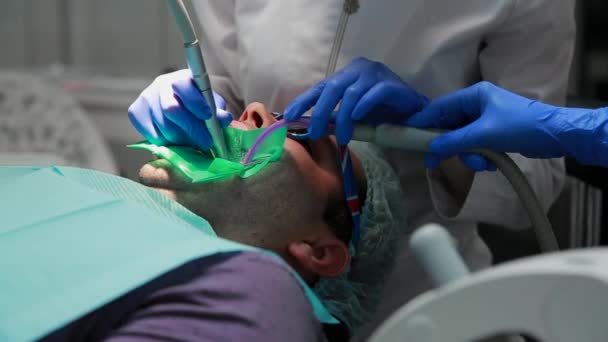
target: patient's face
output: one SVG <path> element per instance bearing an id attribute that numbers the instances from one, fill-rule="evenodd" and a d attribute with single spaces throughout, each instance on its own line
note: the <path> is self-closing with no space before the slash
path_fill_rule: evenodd
<path id="1" fill-rule="evenodd" d="M 299 142 L 288 138 L 285 142 L 283 155 L 279 161 L 271 164 L 254 176 L 244 179 L 237 177 L 215 182 L 192 184 L 165 160 L 159 159 L 144 165 L 140 171 L 140 179 L 143 184 L 152 187 L 176 200 L 192 211 L 208 220 L 219 235 L 234 240 L 270 249 L 280 248 L 284 240 L 292 238 L 305 238 L 306 230 L 301 227 L 318 227 L 324 223 L 328 208 L 337 203 L 343 203 L 343 193 L 334 138 L 328 137 L 314 141 Z M 233 121 L 232 126 L 243 129 L 251 129 L 268 126 L 276 121 L 262 104 L 254 103 L 249 106 L 238 121 Z"/>

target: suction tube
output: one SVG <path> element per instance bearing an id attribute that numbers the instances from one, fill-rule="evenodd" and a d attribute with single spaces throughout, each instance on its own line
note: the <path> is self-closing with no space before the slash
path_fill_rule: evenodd
<path id="1" fill-rule="evenodd" d="M 524 175 L 512 159 L 506 153 L 499 153 L 485 149 L 476 149 L 469 152 L 480 154 L 492 162 L 505 176 L 513 187 L 524 207 L 533 225 L 538 242 L 543 252 L 550 252 L 560 250 L 551 225 L 540 203 Z M 430 142 L 442 133 L 440 132 L 387 124 L 382 124 L 375 127 L 361 124 L 355 124 L 352 140 L 363 141 L 373 143 L 383 147 L 392 148 L 410 151 L 428 152 Z"/>

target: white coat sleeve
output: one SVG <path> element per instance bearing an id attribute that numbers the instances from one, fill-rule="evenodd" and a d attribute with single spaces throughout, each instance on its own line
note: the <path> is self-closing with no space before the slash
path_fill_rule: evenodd
<path id="1" fill-rule="evenodd" d="M 486 80 L 524 96 L 557 105 L 565 104 L 569 72 L 574 46 L 575 31 L 574 10 L 574 0 L 515 0 L 513 9 L 507 19 L 487 34 L 479 56 L 481 77 Z M 530 226 L 530 222 L 524 209 L 505 177 L 499 172 L 484 172 L 476 174 L 468 196 L 463 203 L 456 203 L 443 185 L 445 180 L 440 171 L 432 171 L 428 173 L 431 191 L 436 208 L 444 218 L 467 221 L 474 221 L 500 225 L 514 229 L 522 229 Z M 526 176 L 546 212 L 562 190 L 565 178 L 565 167 L 562 159 L 542 160 L 527 159 L 518 155 L 511 155 Z"/>
<path id="2" fill-rule="evenodd" d="M 224 0 L 218 1 L 208 0 L 192 1 L 200 28 L 199 37 L 207 69 L 210 75 L 213 90 L 222 96 L 226 100 L 229 111 L 236 115 L 245 108 L 239 86 L 238 64 L 239 66 L 238 41 L 234 0 Z"/>

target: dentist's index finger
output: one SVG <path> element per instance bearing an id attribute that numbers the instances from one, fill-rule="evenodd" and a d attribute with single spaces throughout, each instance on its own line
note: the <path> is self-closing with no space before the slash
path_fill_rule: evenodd
<path id="1" fill-rule="evenodd" d="M 476 148 L 484 147 L 480 141 L 480 133 L 483 129 L 478 121 L 464 127 L 442 134 L 433 140 L 430 144 L 431 152 L 446 155 L 455 155 L 461 153 L 468 152 Z"/>
<path id="2" fill-rule="evenodd" d="M 284 116 L 285 120 L 290 121 L 295 120 L 299 118 L 307 111 L 314 106 L 321 95 L 325 86 L 325 81 L 321 81 L 308 89 L 296 97 L 287 107 L 284 112 Z"/>
<path id="3" fill-rule="evenodd" d="M 309 130 L 309 134 L 312 139 L 316 139 L 322 136 L 325 132 L 329 122 L 337 105 L 343 98 L 347 88 L 357 81 L 358 75 L 345 73 L 343 74 L 337 74 L 329 78 L 313 110 Z"/>
<path id="4" fill-rule="evenodd" d="M 172 89 L 175 95 L 180 101 L 183 106 L 190 112 L 199 119 L 206 120 L 210 118 L 211 114 L 210 107 L 200 91 L 191 78 L 184 78 L 175 81 L 172 85 Z"/>
<path id="5" fill-rule="evenodd" d="M 428 106 L 418 113 L 411 116 L 406 122 L 407 125 L 420 128 L 428 128 L 451 129 L 460 127 L 477 119 L 481 114 L 481 101 L 482 101 L 479 84 L 451 93 L 433 100 Z"/>

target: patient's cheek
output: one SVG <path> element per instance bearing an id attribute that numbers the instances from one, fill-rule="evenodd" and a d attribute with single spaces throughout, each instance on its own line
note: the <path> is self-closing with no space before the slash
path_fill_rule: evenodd
<path id="1" fill-rule="evenodd" d="M 159 188 L 151 188 L 170 198 L 177 201 L 178 199 L 174 191 L 172 190 L 163 189 Z"/>

